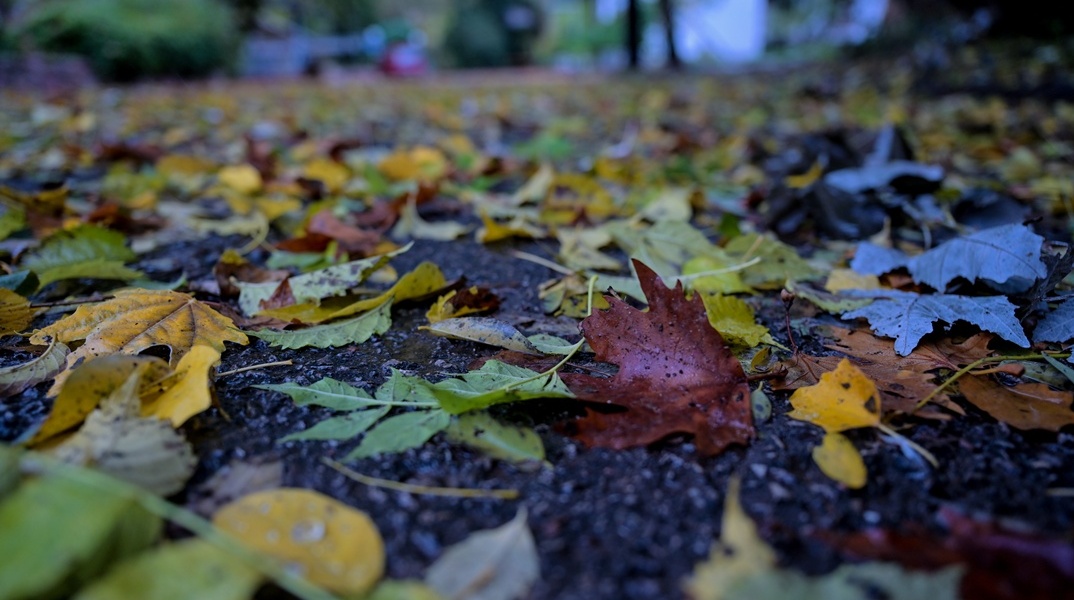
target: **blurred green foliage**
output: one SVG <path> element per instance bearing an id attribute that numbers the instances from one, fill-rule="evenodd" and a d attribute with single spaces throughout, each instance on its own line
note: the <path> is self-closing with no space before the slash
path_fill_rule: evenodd
<path id="1" fill-rule="evenodd" d="M 240 39 L 231 11 L 224 4 L 211 0 L 52 0 L 36 5 L 11 35 L 38 49 L 51 52 L 76 54 L 85 57 L 98 77 L 112 81 L 127 81 L 147 77 L 172 76 L 203 76 L 229 66 L 235 57 Z"/>
<path id="2" fill-rule="evenodd" d="M 455 0 L 444 42 L 444 48 L 457 67 L 489 67 L 520 66 L 530 64 L 533 59 L 534 47 L 542 31 L 545 15 L 540 3 L 531 0 Z"/>

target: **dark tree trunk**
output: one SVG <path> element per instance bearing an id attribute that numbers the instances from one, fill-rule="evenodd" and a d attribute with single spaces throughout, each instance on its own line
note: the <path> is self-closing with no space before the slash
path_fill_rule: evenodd
<path id="1" fill-rule="evenodd" d="M 673 0 L 660 0 L 659 5 L 665 27 L 666 42 L 667 50 L 667 67 L 672 70 L 679 70 L 682 64 L 677 51 L 675 30 L 674 25 L 674 11 Z"/>
<path id="2" fill-rule="evenodd" d="M 641 19 L 639 0 L 629 0 L 627 5 L 626 26 L 627 30 L 626 41 L 626 48 L 628 55 L 628 62 L 630 70 L 637 70 L 640 65 Z"/>

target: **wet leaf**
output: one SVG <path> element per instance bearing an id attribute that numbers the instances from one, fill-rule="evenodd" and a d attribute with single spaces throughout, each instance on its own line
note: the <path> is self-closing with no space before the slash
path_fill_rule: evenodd
<path id="1" fill-rule="evenodd" d="M 30 307 L 30 303 L 26 298 L 8 289 L 0 288 L 0 335 L 7 335 L 21 332 L 29 326 L 36 313 L 36 309 Z"/>
<path id="2" fill-rule="evenodd" d="M 379 407 L 356 411 L 321 421 L 306 430 L 290 434 L 279 439 L 280 443 L 295 441 L 324 440 L 347 440 L 352 439 L 365 432 L 388 413 L 390 406 Z"/>
<path id="3" fill-rule="evenodd" d="M 244 600 L 252 597 L 262 581 L 262 575 L 233 556 L 203 540 L 192 539 L 171 543 L 124 561 L 77 594 L 74 600 L 126 600 L 134 589 L 140 597 L 158 600 L 184 600 L 195 596 L 200 600 Z"/>
<path id="4" fill-rule="evenodd" d="M 877 426 L 880 422 L 880 397 L 874 382 L 847 359 L 842 359 L 835 371 L 822 374 L 817 385 L 796 389 L 790 399 L 794 410 L 787 415 L 793 418 L 813 423 L 821 427 L 827 432 L 839 432 L 856 428 Z"/>
<path id="5" fill-rule="evenodd" d="M 253 386 L 262 389 L 276 391 L 289 395 L 298 406 L 321 406 L 335 410 L 356 410 L 374 405 L 373 397 L 361 389 L 330 378 L 324 378 L 309 386 L 301 386 L 292 383 L 278 384 L 266 384 Z"/>
<path id="6" fill-rule="evenodd" d="M 383 575 L 385 560 L 383 540 L 371 519 L 363 512 L 312 490 L 281 488 L 250 494 L 222 508 L 213 516 L 213 524 L 222 531 L 231 535 L 253 550 L 264 553 L 282 562 L 285 568 L 302 576 L 312 582 L 338 594 L 359 595 L 368 592 Z"/>
<path id="7" fill-rule="evenodd" d="M 843 484 L 852 489 L 859 489 L 865 486 L 867 478 L 867 470 L 861 455 L 848 438 L 840 433 L 830 432 L 825 434 L 821 444 L 812 449 L 812 456 L 814 461 L 826 476 Z"/>
<path id="8" fill-rule="evenodd" d="M 500 299 L 488 289 L 476 286 L 472 286 L 461 290 L 453 290 L 441 296 L 437 300 L 429 309 L 426 314 L 427 319 L 432 323 L 469 315 L 495 311 L 500 306 Z"/>
<path id="9" fill-rule="evenodd" d="M 742 346 L 754 347 L 762 343 L 783 347 L 773 339 L 767 327 L 756 323 L 753 309 L 744 301 L 736 297 L 717 294 L 701 293 L 701 298 L 707 313 L 709 322 L 728 342 Z"/>
<path id="10" fill-rule="evenodd" d="M 693 433 L 699 452 L 706 455 L 717 454 L 731 444 L 747 444 L 754 436 L 749 388 L 741 365 L 709 322 L 700 297 L 686 300 L 680 284 L 670 290 L 660 281 L 656 273 L 640 262 L 633 262 L 649 305 L 648 312 L 638 311 L 616 297 L 607 297 L 611 309 L 596 312 L 581 323 L 583 333 L 599 360 L 615 363 L 620 368 L 614 377 L 604 379 L 583 375 L 571 375 L 567 381 L 571 389 L 579 398 L 595 402 L 614 403 L 629 409 L 624 413 L 602 414 L 589 409 L 588 416 L 576 422 L 579 439 L 590 445 L 617 448 L 647 445 L 675 432 Z"/>
<path id="11" fill-rule="evenodd" d="M 168 420 L 174 427 L 179 427 L 193 416 L 207 410 L 212 404 L 213 385 L 212 381 L 215 365 L 220 361 L 221 352 L 207 345 L 196 345 L 186 354 L 180 360 L 173 373 L 166 379 L 156 384 L 155 393 L 143 394 L 142 415 L 155 417 Z"/>
<path id="12" fill-rule="evenodd" d="M 496 404 L 539 398 L 572 398 L 572 394 L 555 373 L 543 374 L 527 369 L 510 365 L 494 360 L 489 360 L 479 369 L 428 386 L 429 390 L 443 409 L 449 413 L 456 414 L 483 409 Z"/>
<path id="13" fill-rule="evenodd" d="M 42 287 L 54 281 L 79 278 L 130 280 L 141 278 L 144 274 L 123 265 L 135 258 L 135 253 L 126 247 L 124 237 L 121 233 L 92 225 L 82 225 L 75 229 L 57 232 L 45 240 L 40 248 L 22 260 L 22 266 L 36 274 Z"/>
<path id="14" fill-rule="evenodd" d="M 10 600 L 27 600 L 70 595 L 82 585 L 104 573 L 114 562 L 136 554 L 149 547 L 160 535 L 161 523 L 158 518 L 146 512 L 134 498 L 59 476 L 46 476 L 26 481 L 0 503 L 0 557 L 0 597 Z"/>
<path id="15" fill-rule="evenodd" d="M 12 396 L 53 377 L 63 369 L 70 351 L 66 345 L 53 341 L 36 357 L 26 363 L 0 368 L 0 397 Z"/>
<path id="16" fill-rule="evenodd" d="M 492 457 L 513 462 L 543 461 L 545 457 L 544 447 L 540 437 L 531 429 L 504 424 L 499 422 L 485 412 L 471 412 L 457 416 L 445 431 L 448 440 L 473 447 Z"/>
<path id="17" fill-rule="evenodd" d="M 364 343 L 374 335 L 383 334 L 390 328 L 392 299 L 390 298 L 379 306 L 368 312 L 359 316 L 341 320 L 332 323 L 314 326 L 292 331 L 275 331 L 264 329 L 248 333 L 253 336 L 264 340 L 274 346 L 286 349 L 295 349 L 309 347 L 325 348 Z"/>
<path id="18" fill-rule="evenodd" d="M 951 295 L 922 295 L 891 290 L 886 290 L 877 294 L 873 302 L 867 306 L 844 313 L 843 319 L 866 318 L 877 334 L 895 338 L 895 350 L 901 356 L 906 356 L 917 346 L 921 338 L 933 331 L 934 323 L 938 321 L 951 325 L 958 321 L 965 321 L 1023 347 L 1029 347 L 1029 342 L 1014 312 L 1014 307 L 1004 296 L 992 296 L 978 297 Z"/>
<path id="19" fill-rule="evenodd" d="M 498 528 L 474 533 L 461 542 L 449 548 L 427 569 L 424 582 L 442 596 L 462 600 L 516 600 L 527 596 L 540 574 L 540 567 L 536 546 L 526 520 L 526 511 L 520 511 L 513 520 Z"/>
<path id="20" fill-rule="evenodd" d="M 435 335 L 485 344 L 529 354 L 543 354 L 527 338 L 512 325 L 498 319 L 483 317 L 463 317 L 443 320 L 419 328 Z"/>
<path id="21" fill-rule="evenodd" d="M 943 293 L 952 280 L 960 277 L 971 281 L 982 280 L 998 291 L 1012 293 L 1027 290 L 1034 281 L 1047 276 L 1047 269 L 1040 257 L 1043 238 L 1022 224 L 1013 224 L 983 230 L 967 236 L 951 240 L 921 254 L 911 258 L 889 249 L 868 251 L 855 258 L 851 265 L 854 270 L 863 273 L 881 275 L 901 266 L 907 267 L 916 283 L 924 283 Z"/>
<path id="22" fill-rule="evenodd" d="M 1074 423 L 1074 413 L 1071 409 L 1074 393 L 1054 390 L 1045 384 L 1035 383 L 1020 384 L 1008 387 L 998 383 L 986 376 L 969 376 L 959 379 L 959 389 L 968 401 L 998 420 L 1021 430 L 1040 429 L 1059 431 L 1062 427 Z"/>

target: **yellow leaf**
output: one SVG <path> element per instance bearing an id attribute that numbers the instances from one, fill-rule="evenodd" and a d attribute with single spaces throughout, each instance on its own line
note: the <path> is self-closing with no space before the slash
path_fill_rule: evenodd
<path id="1" fill-rule="evenodd" d="M 867 480 L 867 470 L 861 455 L 848 438 L 841 433 L 830 432 L 825 434 L 822 443 L 813 449 L 812 456 L 814 461 L 825 475 L 853 489 L 863 488 Z"/>
<path id="2" fill-rule="evenodd" d="M 467 315 L 488 312 L 489 308 L 486 306 L 468 306 L 466 305 L 456 306 L 453 301 L 458 293 L 455 289 L 445 294 L 440 296 L 437 300 L 428 310 L 426 316 L 430 323 L 437 323 L 442 321 Z M 471 297 L 479 293 L 477 286 L 472 286 L 469 290 Z"/>
<path id="3" fill-rule="evenodd" d="M 329 159 L 323 158 L 316 158 L 307 163 L 304 168 L 303 173 L 304 177 L 309 179 L 321 181 L 330 192 L 338 193 L 349 180 L 351 176 L 349 170 L 343 165 Z"/>
<path id="4" fill-rule="evenodd" d="M 385 559 L 383 541 L 371 519 L 364 513 L 338 501 L 311 490 L 282 488 L 275 490 L 252 493 L 222 508 L 212 517 L 215 526 L 238 539 L 249 547 L 282 561 L 286 569 L 301 575 L 313 583 L 340 594 L 359 596 L 370 590 L 383 575 Z"/>
<path id="5" fill-rule="evenodd" d="M 68 357 L 69 366 L 114 353 L 135 355 L 153 346 L 162 345 L 171 348 L 170 363 L 175 366 L 190 349 L 197 345 L 208 345 L 222 353 L 226 341 L 245 345 L 248 341 L 247 336 L 235 328 L 231 320 L 186 294 L 163 290 L 128 289 L 118 291 L 113 299 L 97 304 L 80 306 L 75 313 L 43 329 L 36 331 L 31 338 L 32 343 L 45 344 L 50 337 L 64 343 L 84 339 L 85 343 Z M 69 370 L 60 374 L 50 392 L 50 396 L 60 389 Z"/>
<path id="6" fill-rule="evenodd" d="M 408 151 L 397 151 L 384 158 L 378 165 L 378 170 L 388 178 L 397 181 L 405 181 L 418 180 L 429 181 L 437 179 L 444 175 L 448 165 L 447 160 L 441 152 L 434 148 L 420 146 Z"/>
<path id="7" fill-rule="evenodd" d="M 850 269 L 833 269 L 825 282 L 824 289 L 832 293 L 836 293 L 843 290 L 856 289 L 877 289 L 880 287 L 879 278 L 875 275 L 862 274 Z"/>
<path id="8" fill-rule="evenodd" d="M 249 195 L 259 190 L 262 186 L 262 179 L 260 173 L 252 166 L 248 164 L 225 166 L 218 172 L 217 176 L 220 182 L 224 185 L 239 193 Z"/>
<path id="9" fill-rule="evenodd" d="M 811 422 L 830 432 L 837 432 L 861 427 L 876 426 L 880 424 L 880 397 L 874 382 L 847 359 L 843 359 L 834 371 L 822 374 L 817 384 L 795 390 L 790 399 L 794 409 L 788 416 L 797 419 Z"/>
<path id="10" fill-rule="evenodd" d="M 543 163 L 539 168 L 511 197 L 511 203 L 514 205 L 520 205 L 529 202 L 541 202 L 546 198 L 550 190 L 555 177 L 555 173 L 550 165 Z"/>
<path id="11" fill-rule="evenodd" d="M 812 165 L 809 170 L 804 173 L 796 175 L 788 175 L 785 180 L 787 186 L 792 189 L 800 189 L 805 188 L 813 184 L 823 174 L 823 167 L 820 161 L 815 161 Z"/>
<path id="12" fill-rule="evenodd" d="M 480 216 L 484 225 L 476 233 L 477 241 L 486 244 L 515 237 L 530 238 L 541 237 L 543 232 L 520 217 L 513 219 L 509 222 L 501 224 L 489 216 L 486 212 L 482 211 Z"/>
<path id="13" fill-rule="evenodd" d="M 213 170 L 215 166 L 213 162 L 199 157 L 187 155 L 169 155 L 161 158 L 157 161 L 156 166 L 157 171 L 172 178 L 188 178 L 203 175 Z"/>
<path id="14" fill-rule="evenodd" d="M 219 361 L 221 353 L 208 345 L 196 345 L 180 360 L 174 373 L 158 385 L 164 391 L 150 399 L 144 399 L 141 412 L 143 417 L 154 417 L 170 420 L 173 427 L 179 427 L 191 417 L 209 408 L 212 402 L 212 383 L 211 378 L 215 364 Z"/>
<path id="15" fill-rule="evenodd" d="M 20 332 L 30 325 L 37 310 L 32 308 L 28 300 L 20 295 L 5 288 L 0 288 L 0 335 L 7 335 Z"/>
<path id="16" fill-rule="evenodd" d="M 164 378 L 170 372 L 165 361 L 155 357 L 118 355 L 105 357 L 83 364 L 73 371 L 63 384 L 47 418 L 28 444 L 36 445 L 81 423 L 102 401 L 110 396 L 126 382 L 135 372 L 140 370 L 140 384 L 138 395 L 144 393 L 153 382 Z"/>
<path id="17" fill-rule="evenodd" d="M 770 345 L 781 346 L 771 336 L 766 326 L 756 323 L 753 310 L 746 302 L 736 297 L 717 294 L 702 293 L 701 297 L 706 310 L 709 322 L 729 343 L 754 347 L 763 342 Z"/>

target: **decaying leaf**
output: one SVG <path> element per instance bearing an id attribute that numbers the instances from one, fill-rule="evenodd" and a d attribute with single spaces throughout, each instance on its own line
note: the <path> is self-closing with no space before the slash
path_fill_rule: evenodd
<path id="1" fill-rule="evenodd" d="M 518 513 L 515 518 L 501 527 L 472 534 L 465 540 L 449 548 L 430 566 L 425 575 L 425 583 L 443 597 L 461 600 L 515 600 L 525 597 L 539 577 L 540 567 L 536 545 L 526 521 L 526 514 L 524 510 Z"/>
<path id="2" fill-rule="evenodd" d="M 1047 268 L 1039 256 L 1044 239 L 1022 224 L 1012 224 L 983 230 L 967 236 L 951 240 L 912 258 L 890 249 L 867 250 L 851 263 L 853 269 L 862 273 L 881 275 L 903 265 L 908 269 L 916 283 L 924 283 L 943 293 L 952 280 L 960 277 L 971 281 L 982 280 L 998 291 L 1009 293 L 1025 291 L 1035 280 L 1047 276 Z"/>
<path id="3" fill-rule="evenodd" d="M 1074 413 L 1071 409 L 1074 393 L 1055 390 L 1043 383 L 1027 383 L 1008 387 L 997 382 L 987 376 L 970 376 L 959 379 L 959 389 L 968 401 L 997 419 L 1021 430 L 1038 429 L 1057 431 L 1067 425 L 1074 424 Z"/>
<path id="4" fill-rule="evenodd" d="M 453 290 L 439 297 L 426 313 L 426 317 L 432 323 L 474 314 L 486 313 L 494 311 L 500 306 L 500 300 L 496 295 L 486 288 L 475 286 L 459 290 Z"/>
<path id="5" fill-rule="evenodd" d="M 11 290 L 0 287 L 0 335 L 7 335 L 24 331 L 31 323 L 36 313 L 36 309 L 30 307 L 30 303 L 27 299 Z"/>
<path id="6" fill-rule="evenodd" d="M 200 600 L 237 600 L 252 598 L 264 578 L 261 574 L 234 556 L 203 540 L 189 539 L 168 544 L 126 560 L 74 596 L 76 600 L 126 600 L 134 592 L 141 597 L 159 600 L 179 600 L 196 597 Z"/>
<path id="7" fill-rule="evenodd" d="M 388 298 L 376 308 L 358 316 L 329 323 L 291 331 L 275 331 L 267 329 L 251 332 L 250 334 L 280 348 L 293 349 L 308 347 L 325 348 L 364 343 L 374 335 L 382 334 L 390 328 L 392 299 Z"/>
<path id="8" fill-rule="evenodd" d="M 212 379 L 215 366 L 219 361 L 221 355 L 219 351 L 207 345 L 196 345 L 180 360 L 174 371 L 168 378 L 155 383 L 155 388 L 143 396 L 142 415 L 155 417 L 168 420 L 175 428 L 185 423 L 189 418 L 206 410 L 211 406 L 213 387 Z"/>
<path id="9" fill-rule="evenodd" d="M 70 351 L 66 345 L 55 341 L 50 341 L 47 347 L 36 357 L 25 363 L 8 367 L 0 368 L 0 398 L 15 395 L 41 382 L 52 378 L 64 368 L 67 357 Z"/>
<path id="10" fill-rule="evenodd" d="M 521 332 L 509 323 L 494 318 L 484 317 L 462 317 L 442 320 L 420 328 L 435 335 L 456 339 L 471 341 L 529 354 L 542 354 Z"/>
<path id="11" fill-rule="evenodd" d="M 821 427 L 827 432 L 839 432 L 855 428 L 876 426 L 880 423 L 881 405 L 880 397 L 874 382 L 847 359 L 842 359 L 835 371 L 821 375 L 818 385 L 796 389 L 789 400 L 795 409 L 787 415 L 793 418 L 813 423 Z"/>
<path id="12" fill-rule="evenodd" d="M 618 298 L 607 297 L 611 307 L 608 311 L 597 311 L 581 323 L 583 333 L 599 360 L 615 363 L 620 368 L 614 377 L 604 379 L 583 375 L 571 375 L 567 381 L 571 389 L 579 398 L 595 402 L 614 403 L 629 409 L 624 413 L 604 414 L 590 410 L 587 416 L 577 422 L 579 439 L 590 445 L 617 448 L 648 445 L 672 433 L 693 433 L 699 452 L 706 455 L 717 454 L 731 444 L 747 444 L 754 436 L 749 388 L 741 365 L 709 322 L 700 297 L 686 300 L 680 283 L 672 290 L 665 286 L 654 271 L 641 262 L 633 262 L 649 305 L 648 312 L 639 311 Z"/>
<path id="13" fill-rule="evenodd" d="M 965 321 L 1023 347 L 1029 347 L 1029 342 L 1014 312 L 1014 307 L 1005 296 L 986 296 L 978 297 L 951 295 L 923 295 L 886 289 L 877 295 L 871 304 L 842 314 L 844 319 L 867 318 L 875 333 L 895 338 L 895 350 L 901 356 L 906 356 L 917 346 L 921 338 L 933 331 L 934 323 L 938 321 L 951 325 L 958 321 Z"/>
<path id="14" fill-rule="evenodd" d="M 373 522 L 366 514 L 338 501 L 311 490 L 287 488 L 252 493 L 222 508 L 212 517 L 214 525 L 256 551 L 264 553 L 283 562 L 286 568 L 300 574 L 310 581 L 340 594 L 359 595 L 369 591 L 383 575 L 385 559 L 383 541 Z"/>
<path id="15" fill-rule="evenodd" d="M 171 351 L 170 363 L 175 366 L 195 345 L 207 345 L 222 353 L 227 341 L 245 345 L 248 341 L 247 336 L 235 328 L 231 320 L 185 293 L 159 290 L 129 289 L 117 291 L 113 299 L 98 304 L 80 306 L 74 314 L 36 332 L 31 338 L 32 343 L 44 345 L 50 337 L 64 343 L 85 339 L 84 344 L 68 356 L 68 364 L 72 365 L 114 353 L 137 354 L 153 346 L 167 346 Z M 72 372 L 68 370 L 60 374 L 49 394 L 54 394 L 59 391 L 66 374 Z"/>

